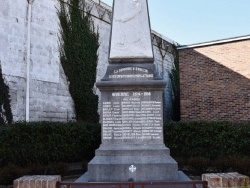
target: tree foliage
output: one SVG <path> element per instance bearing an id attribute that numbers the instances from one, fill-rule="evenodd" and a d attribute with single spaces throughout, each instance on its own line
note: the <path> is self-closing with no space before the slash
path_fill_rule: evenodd
<path id="1" fill-rule="evenodd" d="M 99 45 L 98 38 L 100 37 L 95 33 L 93 23 L 90 18 L 89 14 L 84 13 L 80 8 L 79 4 L 80 0 L 70 0 L 70 5 L 66 5 L 64 2 L 60 2 L 60 9 L 58 10 L 58 14 L 61 26 L 59 41 L 60 39 L 60 58 L 62 66 L 69 83 L 69 90 L 72 97 L 74 101 L 76 117 L 77 121 L 81 121 L 95 123 L 99 122 L 99 116 L 97 112 L 98 108 L 98 97 L 93 93 L 93 89 L 96 77 L 96 70 L 98 57 L 97 52 Z M 83 9 L 84 11 L 84 4 Z"/>
<path id="2" fill-rule="evenodd" d="M 173 46 L 174 51 L 173 56 L 174 54 L 174 60 L 173 67 L 170 73 L 169 74 L 171 82 L 172 90 L 172 114 L 171 116 L 172 120 L 176 121 L 180 121 L 180 83 L 179 66 L 179 56 L 178 51 L 175 46 L 174 48 Z"/>
<path id="3" fill-rule="evenodd" d="M 13 120 L 13 117 L 10 104 L 10 100 L 9 89 L 8 85 L 6 85 L 3 78 L 1 66 L 0 67 L 0 125 L 3 125 L 7 123 L 7 124 L 11 124 Z"/>

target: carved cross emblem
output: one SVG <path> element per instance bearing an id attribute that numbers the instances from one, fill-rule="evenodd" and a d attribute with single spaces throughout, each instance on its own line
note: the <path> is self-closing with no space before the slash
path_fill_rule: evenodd
<path id="1" fill-rule="evenodd" d="M 129 171 L 133 172 L 132 173 L 136 171 L 136 167 L 133 165 L 132 164 L 129 168 Z"/>

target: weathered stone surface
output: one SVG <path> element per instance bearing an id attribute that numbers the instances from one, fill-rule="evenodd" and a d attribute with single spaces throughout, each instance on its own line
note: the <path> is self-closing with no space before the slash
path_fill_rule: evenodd
<path id="1" fill-rule="evenodd" d="M 61 177 L 59 176 L 24 176 L 15 180 L 14 179 L 13 186 L 15 188 L 56 188 L 56 183 L 59 181 L 61 181 Z"/>
<path id="2" fill-rule="evenodd" d="M 162 127 L 163 123 L 162 104 L 162 91 L 156 91 L 157 86 L 162 88 L 165 83 L 159 80 L 158 83 L 153 81 L 135 82 L 120 82 L 122 81 L 104 83 L 101 85 L 98 83 L 97 85 L 102 92 L 101 107 L 102 133 L 102 137 L 103 143 L 117 144 L 121 143 L 126 144 L 132 143 L 134 144 L 163 143 L 163 136 Z M 153 87 L 148 87 L 151 83 Z"/>
<path id="3" fill-rule="evenodd" d="M 112 26 L 111 40 L 110 55 L 110 61 L 122 61 L 131 60 L 146 59 L 144 58 L 153 60 L 153 55 L 152 48 L 150 31 L 148 13 L 147 0 L 124 0 L 122 1 L 114 1 L 113 17 Z"/>
<path id="4" fill-rule="evenodd" d="M 178 180 L 178 171 L 177 163 L 171 158 L 169 154 L 169 150 L 162 144 L 158 144 L 132 145 L 130 144 L 126 145 L 123 143 L 115 145 L 113 144 L 102 144 L 100 148 L 96 152 L 96 157 L 88 164 L 89 181 L 108 181 L 106 182 L 115 181 L 171 181 Z"/>
<path id="5" fill-rule="evenodd" d="M 232 172 L 234 173 L 217 173 L 203 174 L 202 176 L 202 180 L 207 181 L 208 181 L 208 188 L 228 188 L 226 187 L 235 188 L 250 188 L 249 177 L 244 175 L 242 175 L 236 172 Z"/>

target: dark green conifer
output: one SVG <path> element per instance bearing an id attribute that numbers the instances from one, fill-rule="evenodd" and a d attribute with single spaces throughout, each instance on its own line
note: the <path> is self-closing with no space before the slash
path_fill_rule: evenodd
<path id="1" fill-rule="evenodd" d="M 0 67 L 0 125 L 3 125 L 7 123 L 7 124 L 11 124 L 13 120 L 13 117 L 10 104 L 10 100 L 9 89 L 8 85 L 6 85 L 3 78 L 1 66 Z"/>
<path id="2" fill-rule="evenodd" d="M 175 48 L 177 47 L 173 47 L 174 50 L 173 51 L 174 61 L 172 69 L 170 73 L 169 74 L 171 82 L 172 90 L 172 112 L 171 119 L 175 121 L 180 121 L 180 83 L 179 66 L 179 57 L 178 50 Z"/>
<path id="3" fill-rule="evenodd" d="M 62 66 L 69 83 L 69 90 L 75 106 L 76 119 L 79 121 L 98 123 L 99 122 L 98 107 L 98 97 L 93 93 L 93 89 L 96 78 L 96 70 L 98 58 L 97 52 L 99 45 L 98 38 L 98 34 L 95 33 L 93 23 L 90 18 L 89 14 L 84 13 L 80 8 L 79 4 L 80 0 L 70 0 L 70 5 L 66 5 L 66 4 L 60 1 L 60 9 L 58 10 L 58 14 L 61 26 L 60 35 L 60 58 Z"/>

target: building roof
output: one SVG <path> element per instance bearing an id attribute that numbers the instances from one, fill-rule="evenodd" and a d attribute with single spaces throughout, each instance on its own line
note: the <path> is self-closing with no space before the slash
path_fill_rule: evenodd
<path id="1" fill-rule="evenodd" d="M 189 45 L 183 45 L 177 46 L 178 51 L 179 50 L 191 48 L 202 47 L 213 45 L 216 45 L 226 43 L 235 42 L 244 40 L 248 40 L 250 39 L 250 35 L 243 35 L 245 36 L 241 36 L 229 38 L 224 39 L 216 40 L 200 43 L 193 44 Z"/>
<path id="2" fill-rule="evenodd" d="M 94 2 L 100 5 L 106 9 L 110 11 L 112 11 L 112 7 L 108 5 L 100 0 L 91 0 Z"/>
<path id="3" fill-rule="evenodd" d="M 179 44 L 175 41 L 169 38 L 164 36 L 161 34 L 160 34 L 153 30 L 151 30 L 152 33 L 158 36 L 167 42 L 176 46 L 179 46 Z"/>

